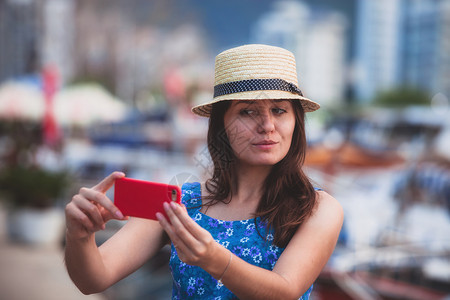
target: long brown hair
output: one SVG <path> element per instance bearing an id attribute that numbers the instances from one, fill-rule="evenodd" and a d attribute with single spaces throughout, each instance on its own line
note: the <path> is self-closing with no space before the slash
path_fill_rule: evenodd
<path id="1" fill-rule="evenodd" d="M 281 247 L 286 247 L 297 229 L 311 214 L 316 202 L 316 193 L 309 179 L 302 170 L 307 147 L 304 123 L 304 111 L 299 100 L 291 100 L 295 116 L 295 125 L 290 149 L 284 158 L 273 166 L 264 183 L 264 190 L 254 217 L 261 217 L 274 232 L 274 244 Z M 224 116 L 231 103 L 230 101 L 224 101 L 213 104 L 209 122 L 209 126 L 207 139 L 208 147 L 214 166 L 212 177 L 206 181 L 206 188 L 210 195 L 209 206 L 219 201 L 224 202 L 230 198 L 233 188 L 237 187 L 237 180 L 236 157 L 230 145 L 224 124 Z"/>

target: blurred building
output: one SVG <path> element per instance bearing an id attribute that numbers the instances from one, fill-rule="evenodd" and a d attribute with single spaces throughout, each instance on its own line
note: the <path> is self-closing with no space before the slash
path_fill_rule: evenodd
<path id="1" fill-rule="evenodd" d="M 45 0 L 41 1 L 31 0 L 10 0 L 8 1 L 0 1 L 0 82 L 7 80 L 37 73 L 45 66 L 50 65 L 57 68 L 61 82 L 65 83 L 73 77 L 73 50 L 74 37 L 73 24 L 75 5 L 73 0 Z"/>
<path id="2" fill-rule="evenodd" d="M 400 27 L 401 23 L 399 18 L 401 5 L 401 0 L 381 0 L 377 1 L 365 0 L 359 0 L 357 4 L 356 30 L 355 71 L 355 93 L 358 100 L 371 100 L 378 90 L 383 89 L 389 89 L 395 86 L 399 80 L 399 64 L 400 34 Z"/>
<path id="3" fill-rule="evenodd" d="M 261 17 L 254 25 L 251 35 L 251 42 L 268 44 L 285 48 L 293 52 L 296 57 L 300 88 L 306 96 L 322 104 L 330 103 L 334 100 L 343 100 L 346 81 L 346 67 L 345 58 L 347 21 L 344 16 L 336 12 L 312 9 L 303 2 L 293 1 L 280 1 L 274 3 L 273 9 Z"/>
<path id="4" fill-rule="evenodd" d="M 10 0 L 8 1 L 0 1 L 0 82 L 27 74 L 35 72 L 36 68 L 38 52 L 38 31 L 38 20 L 36 12 L 37 7 L 34 1 L 30 0 Z"/>
<path id="5" fill-rule="evenodd" d="M 75 48 L 76 72 L 79 79 L 99 80 L 120 98 L 139 106 L 139 101 L 152 93 L 163 93 L 161 89 L 166 73 L 174 69 L 178 70 L 188 86 L 211 74 L 204 72 L 206 61 L 213 61 L 208 53 L 206 40 L 203 32 L 199 26 L 182 16 L 176 19 L 178 7 L 174 3 L 163 1 L 145 1 L 135 0 L 125 4 L 122 0 L 107 1 L 101 0 L 95 1 L 78 0 L 76 21 L 77 41 Z"/>
<path id="6" fill-rule="evenodd" d="M 74 0 L 47 0 L 43 1 L 39 1 L 42 5 L 41 9 L 42 23 L 41 28 L 42 34 L 39 38 L 40 44 L 40 59 L 41 66 L 46 66 L 50 65 L 57 68 L 59 76 L 60 83 L 64 85 L 72 80 L 74 76 L 74 58 L 75 30 L 74 26 L 76 3 Z"/>
<path id="7" fill-rule="evenodd" d="M 417 0 L 407 1 L 403 0 L 402 5 L 402 9 L 404 22 L 402 29 L 403 33 L 402 46 L 402 54 L 401 79 L 403 83 L 420 87 L 434 94 L 440 92 L 450 98 L 450 1 L 446 0 Z"/>
<path id="8" fill-rule="evenodd" d="M 354 88 L 357 99 L 364 101 L 371 101 L 380 90 L 392 89 L 401 85 L 409 85 L 424 89 L 432 94 L 440 92 L 449 95 L 450 87 L 450 0 L 381 0 L 377 1 L 365 0 L 359 0 L 357 4 L 355 60 L 355 71 Z"/>

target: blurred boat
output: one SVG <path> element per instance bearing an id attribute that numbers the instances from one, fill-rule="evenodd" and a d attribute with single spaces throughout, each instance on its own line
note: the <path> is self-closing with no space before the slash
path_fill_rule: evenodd
<path id="1" fill-rule="evenodd" d="M 317 287 L 315 291 L 317 298 L 324 300 L 328 299 L 339 300 L 422 300 L 441 300 L 448 299 L 449 293 L 448 288 L 442 287 L 438 290 L 435 288 L 431 288 L 420 284 L 408 282 L 396 278 L 390 277 L 385 274 L 381 275 L 375 275 L 371 272 L 363 271 L 357 271 L 349 273 L 340 273 L 324 269 L 316 282 Z"/>
<path id="2" fill-rule="evenodd" d="M 316 180 L 343 204 L 346 217 L 348 242 L 338 246 L 329 262 L 316 281 L 315 291 L 318 299 L 387 299 L 391 300 L 410 299 L 450 299 L 450 164 L 448 147 L 449 125 L 441 118 L 431 118 L 432 114 L 423 113 L 415 118 L 395 117 L 378 121 L 358 121 L 353 123 L 353 128 L 337 125 L 327 130 L 332 134 L 325 135 L 321 140 L 311 144 L 306 155 L 305 164 L 320 180 Z"/>
<path id="3" fill-rule="evenodd" d="M 149 114 L 145 114 L 138 111 L 131 111 L 123 120 L 100 125 L 90 128 L 89 133 L 90 140 L 97 145 L 117 145 L 127 147 L 146 147 L 163 150 L 170 150 L 173 148 L 174 140 L 173 126 L 170 120 L 170 117 L 167 111 L 156 111 Z"/>
<path id="4" fill-rule="evenodd" d="M 370 150 L 348 141 L 346 142 L 336 149 L 326 147 L 325 145 L 321 144 L 313 146 L 308 149 L 305 161 L 305 166 L 328 168 L 332 167 L 351 168 L 383 168 L 401 164 L 405 162 L 403 158 L 394 151 L 383 150 L 379 151 Z"/>
<path id="5" fill-rule="evenodd" d="M 417 228 L 408 231 L 403 228 L 394 228 L 387 226 L 372 243 L 372 245 L 350 245 L 347 238 L 340 238 L 348 236 L 347 227 L 345 222 L 334 253 L 316 281 L 315 293 L 318 299 L 367 300 L 398 300 L 402 299 L 415 300 L 425 299 L 430 300 L 447 299 L 450 295 L 450 239 L 444 235 L 449 230 L 450 222 L 445 220 L 446 214 L 438 210 L 431 210 L 423 213 L 423 207 L 411 212 L 410 218 L 417 221 L 417 212 L 426 220 L 434 219 L 438 226 L 443 225 L 440 232 L 436 232 L 437 244 L 434 236 L 430 240 L 417 239 Z M 426 228 L 425 224 L 418 225 Z M 409 222 L 404 222 L 407 227 Z"/>

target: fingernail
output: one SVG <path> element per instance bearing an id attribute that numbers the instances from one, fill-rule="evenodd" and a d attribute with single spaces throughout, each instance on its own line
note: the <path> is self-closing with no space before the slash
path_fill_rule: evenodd
<path id="1" fill-rule="evenodd" d="M 118 210 L 117 212 L 116 210 L 115 216 L 116 214 L 117 218 L 122 219 L 124 218 L 123 214 Z"/>
<path id="2" fill-rule="evenodd" d="M 171 202 L 170 205 L 175 211 L 177 209 L 177 205 L 173 202 Z"/>
<path id="3" fill-rule="evenodd" d="M 165 210 L 169 210 L 170 208 L 169 204 L 166 202 L 165 203 L 164 201 L 163 206 Z"/>

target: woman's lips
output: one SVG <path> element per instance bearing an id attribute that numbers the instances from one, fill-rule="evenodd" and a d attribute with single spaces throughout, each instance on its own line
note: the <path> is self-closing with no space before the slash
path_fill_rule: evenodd
<path id="1" fill-rule="evenodd" d="M 277 142 L 270 140 L 264 140 L 251 144 L 254 146 L 260 149 L 271 149 L 275 144 L 276 146 Z"/>

